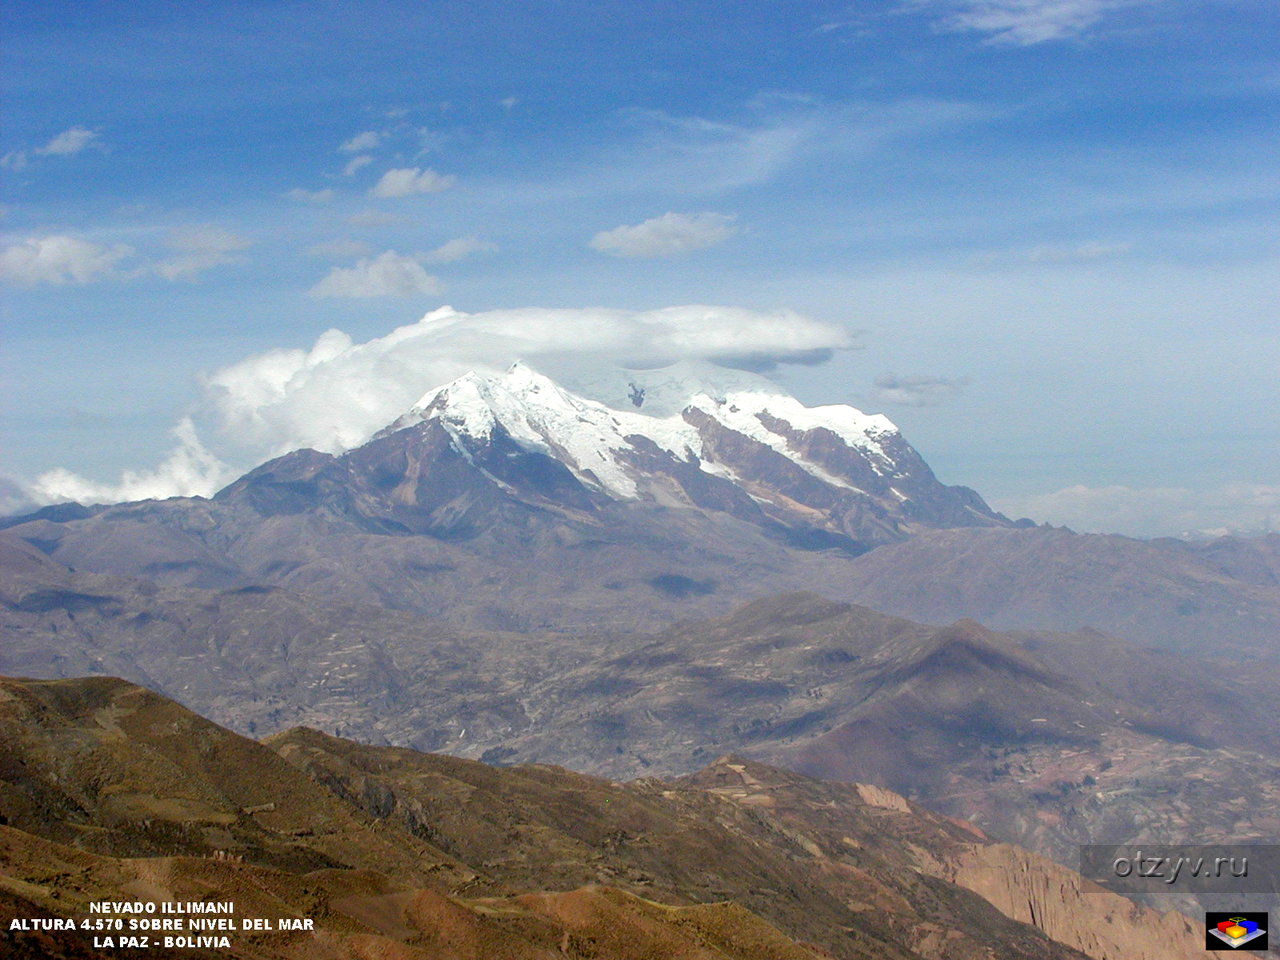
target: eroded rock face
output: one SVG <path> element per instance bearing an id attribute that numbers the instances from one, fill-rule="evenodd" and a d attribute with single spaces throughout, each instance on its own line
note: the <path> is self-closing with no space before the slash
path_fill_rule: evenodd
<path id="1" fill-rule="evenodd" d="M 891 791 L 864 784 L 835 785 L 817 782 L 739 758 L 725 757 L 689 779 L 705 789 L 758 809 L 782 834 L 808 850 L 816 861 L 832 863 L 828 871 L 835 877 L 859 854 L 874 851 L 921 873 L 953 883 L 976 894 L 1009 918 L 1035 927 L 1050 938 L 1097 960 L 1190 960 L 1203 955 L 1203 932 L 1187 917 L 1174 913 L 1162 914 L 1100 889 L 1075 872 L 1021 848 L 976 837 L 971 825 L 935 816 Z M 926 956 L 933 945 L 926 935 L 915 946 Z"/>
<path id="2" fill-rule="evenodd" d="M 1172 912 L 1162 914 L 1136 907 L 1129 899 L 1104 891 L 1073 872 L 1008 844 L 973 845 L 943 866 L 940 875 L 982 896 L 1011 918 L 1034 925 L 1055 940 L 1066 943 L 1099 960 L 1193 960 L 1204 956 L 1203 930 L 1184 915 Z"/>
<path id="3" fill-rule="evenodd" d="M 858 794 L 867 805 L 906 813 L 911 812 L 908 803 L 904 797 L 893 792 L 872 784 L 855 784 Z"/>

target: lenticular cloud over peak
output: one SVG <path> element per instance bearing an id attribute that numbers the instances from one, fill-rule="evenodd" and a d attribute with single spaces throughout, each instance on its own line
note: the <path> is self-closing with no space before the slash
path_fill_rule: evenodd
<path id="1" fill-rule="evenodd" d="M 765 312 L 725 306 L 687 305 L 650 310 L 521 308 L 468 313 L 444 306 L 379 338 L 360 343 L 336 328 L 323 333 L 309 349 L 268 349 L 205 376 L 205 410 L 199 418 L 201 436 L 190 427 L 183 442 L 209 460 L 210 470 L 174 472 L 172 489 L 153 489 L 169 471 L 150 473 L 146 496 L 209 495 L 227 480 L 229 470 L 245 470 L 268 458 L 305 447 L 335 454 L 359 445 L 408 410 L 427 391 L 471 371 L 496 374 L 521 359 L 553 376 L 579 378 L 605 367 L 654 368 L 692 359 L 764 371 L 781 363 L 813 363 L 854 345 L 850 330 L 785 310 Z M 55 489 L 63 500 L 90 489 L 98 501 L 128 498 L 138 483 L 92 484 L 61 468 L 38 479 L 34 488 L 47 503 Z"/>
<path id="2" fill-rule="evenodd" d="M 467 313 L 445 306 L 378 339 L 357 344 L 339 330 L 327 331 L 310 350 L 276 350 L 252 356 L 208 376 L 207 385 L 223 439 L 273 455 L 304 446 L 335 453 L 362 443 L 409 408 L 425 391 L 472 370 L 497 373 L 519 359 L 565 373 L 602 365 L 653 367 L 691 359 L 766 367 L 775 363 L 799 362 L 852 345 L 848 330 L 788 311 L 760 312 L 730 307 L 691 305 L 646 311 L 528 308 Z"/>

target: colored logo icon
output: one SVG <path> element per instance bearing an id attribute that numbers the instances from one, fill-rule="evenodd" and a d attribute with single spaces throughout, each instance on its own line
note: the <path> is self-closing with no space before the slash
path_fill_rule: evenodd
<path id="1" fill-rule="evenodd" d="M 1206 950 L 1228 950 L 1237 949 L 1260 950 L 1268 949 L 1267 924 L 1267 914 L 1260 912 L 1208 912 L 1206 916 Z"/>

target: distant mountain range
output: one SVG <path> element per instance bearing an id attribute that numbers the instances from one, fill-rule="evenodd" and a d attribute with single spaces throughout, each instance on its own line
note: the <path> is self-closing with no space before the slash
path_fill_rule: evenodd
<path id="1" fill-rule="evenodd" d="M 681 617 L 725 614 L 744 601 L 800 588 L 938 624 L 969 617 L 999 628 L 1092 629 L 1197 655 L 1280 659 L 1280 536 L 1199 544 L 1084 535 L 1006 520 L 967 488 L 944 486 L 889 420 L 842 406 L 806 408 L 763 377 L 698 363 L 651 371 L 606 371 L 572 392 L 520 364 L 498 377 L 467 376 L 434 390 L 370 442 L 339 456 L 299 450 L 262 465 L 214 496 L 96 507 L 60 506 L 5 521 L 12 534 L 78 571 L 142 578 L 160 585 L 222 590 L 269 585 L 441 619 L 486 630 L 621 632 L 660 628 Z"/>

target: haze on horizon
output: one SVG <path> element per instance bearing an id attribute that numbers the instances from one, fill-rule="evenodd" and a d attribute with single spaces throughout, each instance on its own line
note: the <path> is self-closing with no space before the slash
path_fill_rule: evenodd
<path id="1" fill-rule="evenodd" d="M 20 1 L 6 5 L 2 75 L 10 95 L 0 140 L 0 268 L 5 318 L 2 509 L 17 508 L 36 486 L 125 494 L 123 471 L 196 494 L 291 438 L 253 433 L 306 357 L 351 377 L 326 403 L 351 404 L 350 394 L 419 395 L 464 368 L 553 355 L 571 366 L 734 359 L 731 343 L 807 404 L 844 403 L 892 418 L 945 482 L 969 485 L 1006 514 L 1137 536 L 1269 530 L 1280 517 L 1280 323 L 1276 241 L 1280 9 L 1251 0 L 905 0 L 895 3 L 510 3 L 362 6 L 343 0 L 178 6 L 149 2 L 104 7 Z M 420 363 L 384 346 L 402 330 L 417 330 Z M 465 320 L 425 332 L 419 319 L 448 304 Z M 665 327 L 653 318 L 685 305 L 713 305 Z"/>

